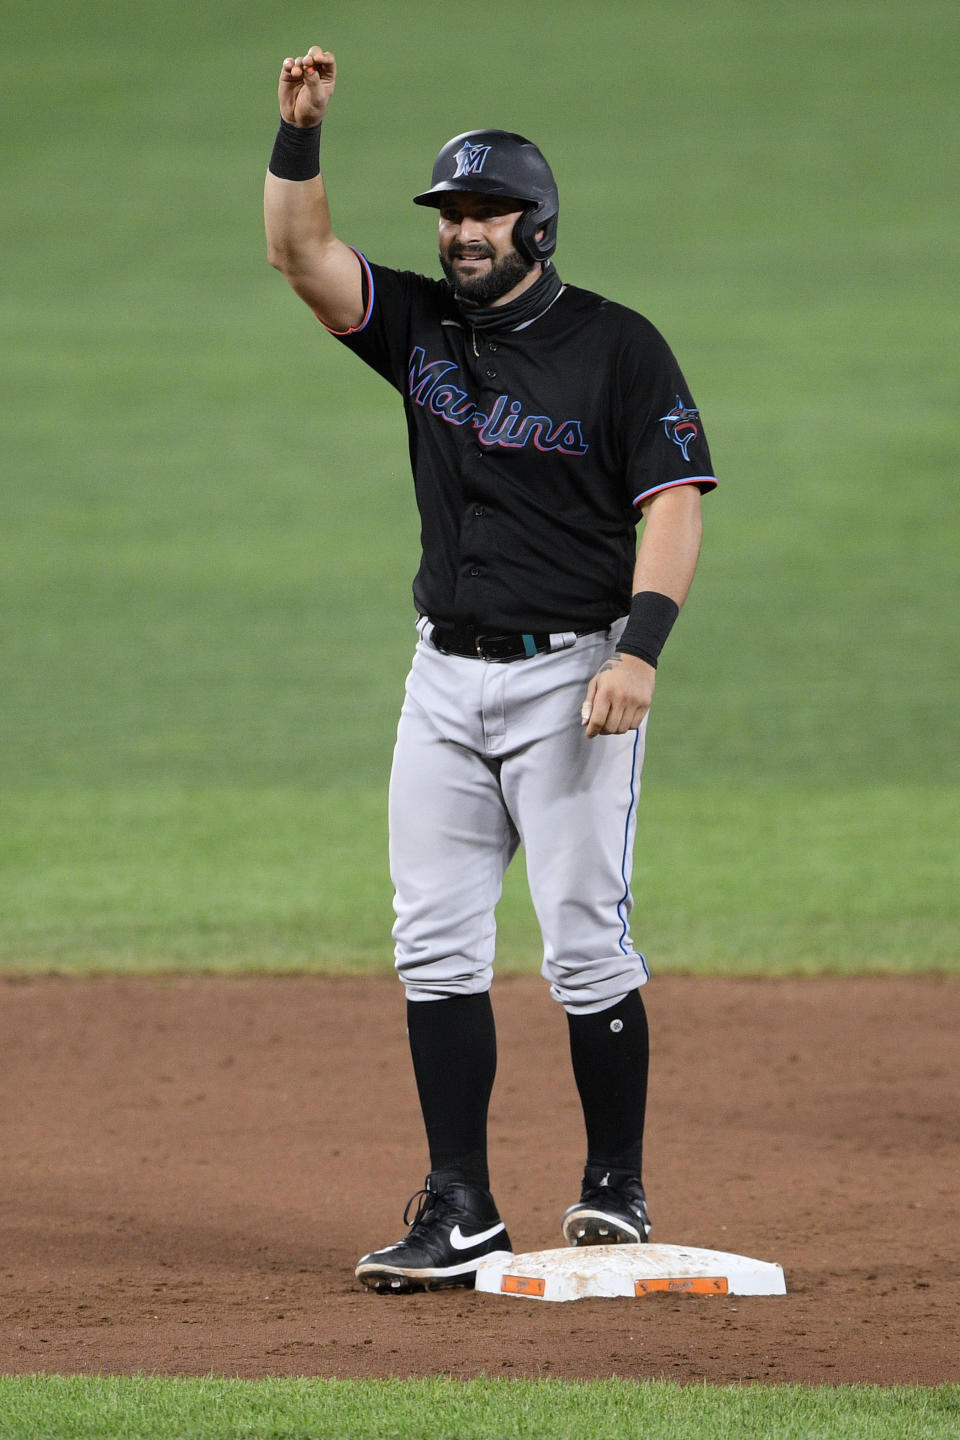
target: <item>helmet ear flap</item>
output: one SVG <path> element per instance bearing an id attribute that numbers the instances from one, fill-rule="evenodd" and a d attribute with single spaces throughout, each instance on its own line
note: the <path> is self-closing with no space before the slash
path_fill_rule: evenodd
<path id="1" fill-rule="evenodd" d="M 552 215 L 540 221 L 537 217 L 537 206 L 524 211 L 514 228 L 513 241 L 519 253 L 532 262 L 543 262 L 551 257 L 556 247 L 557 239 L 557 214 Z M 537 236 L 541 230 L 543 236 Z"/>

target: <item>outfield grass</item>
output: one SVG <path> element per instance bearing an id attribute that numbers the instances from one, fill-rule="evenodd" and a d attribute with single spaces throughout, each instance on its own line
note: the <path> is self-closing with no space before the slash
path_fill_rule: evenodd
<path id="1" fill-rule="evenodd" d="M 957 969 L 960 952 L 956 667 L 958 450 L 949 364 L 959 338 L 953 304 L 957 6 L 944 0 L 822 0 L 703 5 L 696 0 L 617 0 L 589 12 L 564 0 L 537 14 L 494 0 L 466 17 L 432 0 L 401 10 L 386 0 L 328 12 L 240 0 L 228 10 L 102 4 L 85 12 L 38 0 L 4 19 L 0 333 L 4 354 L 0 673 L 0 963 L 8 970 L 390 968 L 383 791 L 411 632 L 409 589 L 417 543 L 398 401 L 324 337 L 264 263 L 258 190 L 275 123 L 274 76 L 283 55 L 315 39 L 338 52 L 343 78 L 325 135 L 325 162 L 341 234 L 389 263 L 431 267 L 430 219 L 407 203 L 447 136 L 479 122 L 533 133 L 553 160 L 562 191 L 560 274 L 644 310 L 672 340 L 703 409 L 723 489 L 708 501 L 705 554 L 689 606 L 664 655 L 645 780 L 634 926 L 655 970 Z M 0 1432 L 5 1437 L 397 1435 L 950 1436 L 960 1433 L 957 1390 L 820 1390 L 416 1383 L 46 1380 L 0 1381 Z M 501 906 L 504 966 L 535 968 L 538 942 L 518 869 Z"/>
<path id="2" fill-rule="evenodd" d="M 861 1387 L 846 1389 L 791 1386 L 682 1387 L 672 1383 L 610 1380 L 590 1384 L 554 1381 L 477 1380 L 374 1381 L 270 1380 L 253 1384 L 227 1380 L 98 1379 L 28 1377 L 0 1379 L 0 1419 L 5 1440 L 196 1440 L 430 1440 L 510 1440 L 536 1436 L 558 1440 L 642 1440 L 669 1435 L 672 1440 L 725 1440 L 731 1436 L 757 1436 L 767 1440 L 955 1440 L 960 1424 L 960 1387 Z"/>
<path id="3" fill-rule="evenodd" d="M 960 839 L 956 709 L 957 449 L 945 356 L 956 349 L 948 178 L 958 144 L 950 54 L 956 7 L 926 0 L 906 11 L 892 3 L 605 6 L 591 17 L 587 53 L 579 9 L 563 0 L 531 35 L 514 9 L 494 0 L 481 21 L 487 36 L 511 35 L 492 81 L 485 48 L 436 4 L 403 18 L 382 0 L 356 15 L 299 13 L 240 2 L 225 28 L 217 11 L 159 13 L 139 4 L 66 20 L 44 1 L 15 15 L 3 73 L 12 195 L 0 210 L 8 284 L 0 310 L 7 367 L 0 777 L 5 800 L 0 962 L 10 969 L 194 966 L 390 967 L 382 798 L 413 621 L 409 597 L 417 537 L 397 398 L 326 338 L 264 262 L 258 188 L 275 121 L 274 76 L 280 56 L 315 33 L 340 55 L 342 77 L 324 148 L 339 229 L 377 257 L 432 268 L 429 218 L 408 203 L 446 135 L 478 119 L 535 133 L 554 160 L 562 191 L 560 273 L 642 308 L 669 334 L 703 407 L 723 488 L 706 502 L 707 540 L 693 596 L 663 660 L 646 775 L 637 931 L 655 967 L 742 969 L 957 965 L 960 891 L 945 880 Z M 27 125 L 34 77 L 20 60 L 50 34 L 70 52 L 69 124 Z M 518 874 L 503 906 L 504 965 L 536 966 L 538 944 Z"/>
<path id="4" fill-rule="evenodd" d="M 392 965 L 389 934 L 393 917 L 384 841 L 385 799 L 382 788 L 153 787 L 7 794 L 0 858 L 7 893 L 0 928 L 8 964 L 22 972 L 153 972 L 167 970 L 388 972 Z M 732 973 L 849 973 L 954 969 L 956 961 L 955 797 L 927 785 L 825 791 L 779 785 L 751 789 L 655 787 L 644 799 L 635 878 L 635 937 L 654 969 Z M 530 971 L 538 963 L 539 940 L 520 857 L 509 878 L 498 916 L 501 973 Z M 696 844 L 695 884 L 691 885 L 690 844 Z"/>

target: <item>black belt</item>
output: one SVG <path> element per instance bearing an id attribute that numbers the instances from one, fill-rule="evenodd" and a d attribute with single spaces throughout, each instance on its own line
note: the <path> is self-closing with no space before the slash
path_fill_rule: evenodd
<path id="1" fill-rule="evenodd" d="M 430 636 L 433 646 L 445 653 L 503 663 L 530 658 L 536 655 L 571 648 L 577 638 L 590 633 L 598 627 L 592 629 L 558 632 L 532 632 L 496 633 L 464 628 L 434 628 Z"/>

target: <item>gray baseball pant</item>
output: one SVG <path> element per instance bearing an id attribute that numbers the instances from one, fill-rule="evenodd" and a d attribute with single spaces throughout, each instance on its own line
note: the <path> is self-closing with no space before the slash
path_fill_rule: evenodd
<path id="1" fill-rule="evenodd" d="M 634 949 L 629 929 L 632 861 L 646 725 L 624 735 L 587 738 L 579 716 L 587 685 L 614 647 L 623 622 L 615 626 L 577 639 L 569 648 L 505 664 L 447 655 L 421 637 L 407 681 L 394 755 L 389 796 L 391 874 L 394 886 L 396 967 L 411 1001 L 485 992 L 492 984 L 496 929 L 495 912 L 507 866 L 522 842 L 530 891 L 543 939 L 542 973 L 550 982 L 552 996 L 574 1015 L 601 1011 L 649 979 L 645 958 Z"/>

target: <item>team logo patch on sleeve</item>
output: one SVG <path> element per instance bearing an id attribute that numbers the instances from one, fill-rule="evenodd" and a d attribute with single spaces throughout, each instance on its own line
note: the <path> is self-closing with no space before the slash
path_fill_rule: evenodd
<path id="1" fill-rule="evenodd" d="M 684 407 L 681 397 L 677 395 L 675 406 L 664 416 L 659 418 L 664 425 L 664 434 L 680 448 L 685 461 L 689 461 L 690 457 L 688 451 L 690 445 L 700 434 L 698 409 Z"/>

